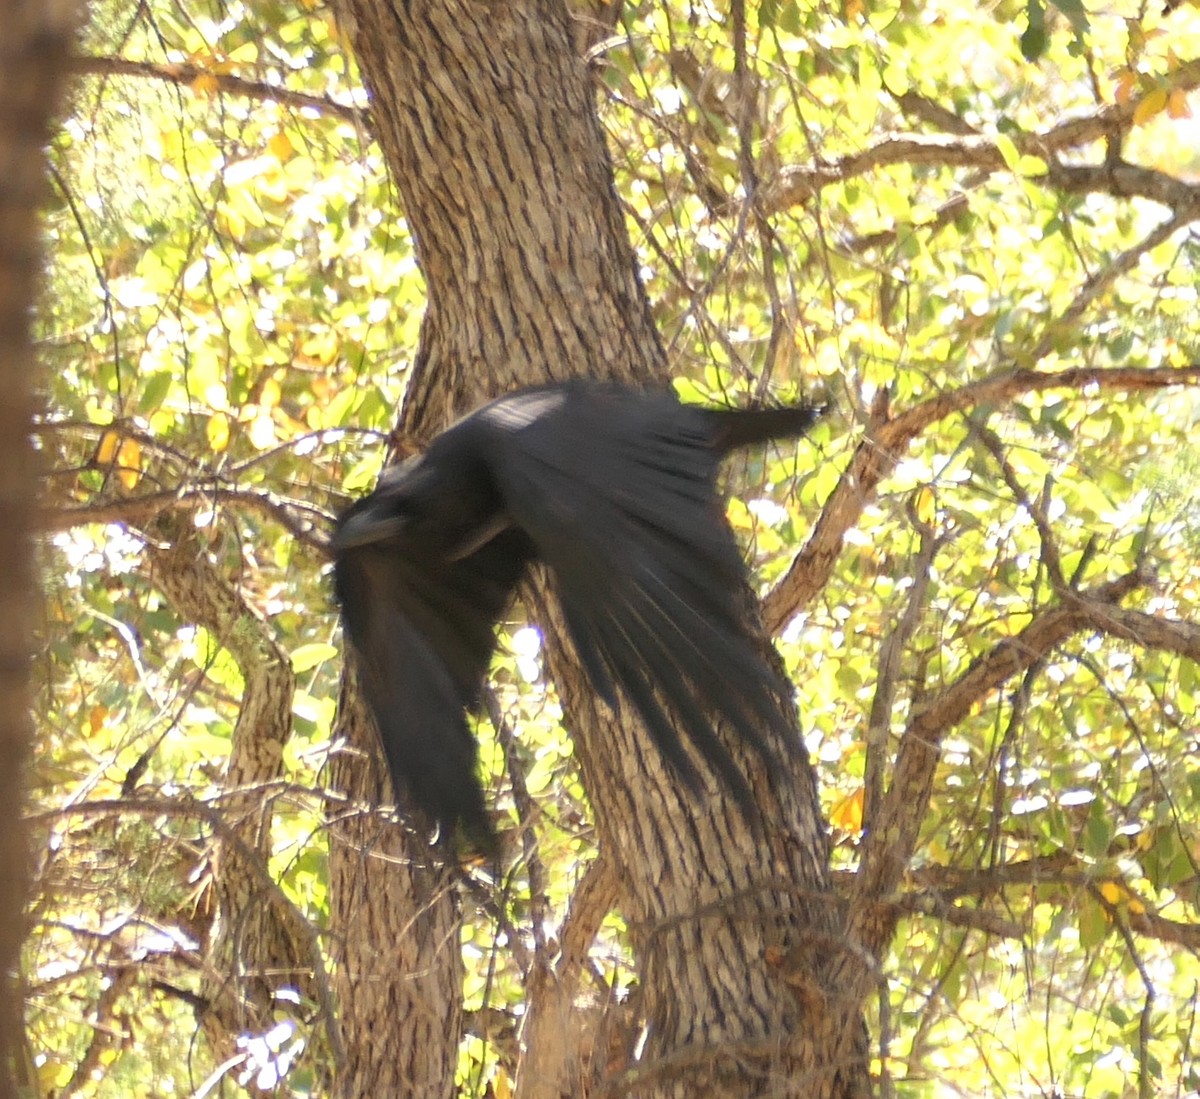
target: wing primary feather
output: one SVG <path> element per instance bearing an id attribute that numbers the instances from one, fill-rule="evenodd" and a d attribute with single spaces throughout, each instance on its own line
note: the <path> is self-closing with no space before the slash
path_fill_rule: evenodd
<path id="1" fill-rule="evenodd" d="M 381 524 L 390 536 L 378 544 L 358 544 L 335 555 L 335 586 L 345 631 L 358 656 L 359 677 L 380 738 L 397 798 L 416 807 L 437 825 L 440 839 L 452 846 L 459 831 L 469 847 L 493 858 L 499 852 L 477 773 L 477 743 L 466 722 L 466 711 L 477 703 L 495 643 L 494 625 L 526 567 L 530 546 L 521 532 L 507 528 L 465 557 L 454 561 L 422 555 L 406 538 L 394 535 L 395 525 Z"/>

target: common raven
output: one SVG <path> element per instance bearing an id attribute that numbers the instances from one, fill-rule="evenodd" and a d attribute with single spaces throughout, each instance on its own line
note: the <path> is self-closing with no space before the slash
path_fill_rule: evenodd
<path id="1" fill-rule="evenodd" d="M 748 783 L 714 733 L 713 720 L 723 719 L 772 763 L 763 728 L 773 726 L 785 744 L 795 738 L 784 708 L 789 689 L 763 659 L 746 616 L 745 593 L 747 571 L 724 519 L 714 483 L 720 457 L 735 447 L 803 433 L 820 412 L 809 406 L 722 411 L 683 405 L 671 393 L 580 380 L 517 391 L 480 408 L 438 436 L 422 454 L 385 470 L 375 490 L 345 511 L 333 535 L 335 590 L 398 795 L 425 811 L 451 843 L 458 824 L 477 849 L 496 850 L 476 772 L 477 747 L 464 714 L 478 703 L 495 642 L 494 628 L 530 562 L 542 561 L 554 577 L 572 641 L 596 691 L 615 710 L 619 690 L 638 712 L 667 760 L 694 790 L 699 774 L 677 731 L 683 729 L 697 753 L 721 774 L 743 807 L 751 802 Z"/>

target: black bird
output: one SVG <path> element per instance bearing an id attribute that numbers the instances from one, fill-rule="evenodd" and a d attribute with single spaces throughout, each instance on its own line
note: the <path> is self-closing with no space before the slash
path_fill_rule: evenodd
<path id="1" fill-rule="evenodd" d="M 615 710 L 618 688 L 639 713 L 666 758 L 694 790 L 699 775 L 676 730 L 682 727 L 695 750 L 721 774 L 744 807 L 751 803 L 748 784 L 713 731 L 714 718 L 725 719 L 772 764 L 762 729 L 772 725 L 787 744 L 794 735 L 783 708 L 791 692 L 761 656 L 743 602 L 747 571 L 724 519 L 714 483 L 720 457 L 735 447 L 803 433 L 821 412 L 812 406 L 716 411 L 681 404 L 670 391 L 647 391 L 607 383 L 576 381 L 517 391 L 478 409 L 438 436 L 424 453 L 386 470 L 375 490 L 345 511 L 332 538 L 336 593 L 399 798 L 406 795 L 451 839 L 461 821 L 467 838 L 480 850 L 496 850 L 476 772 L 477 747 L 464 716 L 478 702 L 495 643 L 494 628 L 531 561 L 543 561 L 555 579 L 571 638 L 596 691 Z"/>

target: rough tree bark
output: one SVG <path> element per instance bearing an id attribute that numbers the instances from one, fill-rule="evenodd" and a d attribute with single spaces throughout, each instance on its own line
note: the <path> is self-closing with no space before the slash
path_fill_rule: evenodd
<path id="1" fill-rule="evenodd" d="M 203 921 L 205 966 L 200 990 L 207 1007 L 199 1016 L 218 1063 L 239 1058 L 238 1038 L 245 1033 L 264 1033 L 278 1021 L 280 989 L 297 989 L 306 1000 L 314 999 L 313 958 L 304 919 L 270 880 L 272 801 L 263 791 L 283 775 L 283 747 L 290 733 L 295 677 L 287 654 L 277 645 L 271 628 L 209 560 L 208 549 L 193 524 L 168 515 L 157 520 L 145 542 L 155 582 L 183 621 L 203 625 L 232 656 L 244 676 L 244 684 L 223 783 L 227 792 L 220 809 L 228 833 L 213 837 L 208 857 L 213 897 L 210 920 Z"/>
<path id="2" fill-rule="evenodd" d="M 29 443 L 36 373 L 29 337 L 29 324 L 40 268 L 38 209 L 44 186 L 44 146 L 51 116 L 61 92 L 68 48 L 79 10 L 74 0 L 3 0 L 0 4 L 0 366 L 0 385 L 6 397 L 0 405 L 0 546 L 0 646 L 0 804 L 10 807 L 0 835 L 0 1098 L 16 1095 L 18 1084 L 29 1084 L 15 1068 L 21 1041 L 21 1010 L 12 978 L 23 933 L 22 907 L 26 876 L 25 832 L 20 823 L 22 764 L 30 738 L 29 658 L 35 607 L 30 538 L 34 488 L 34 462 Z"/>
<path id="3" fill-rule="evenodd" d="M 517 386 L 580 375 L 655 383 L 666 378 L 665 356 L 637 273 L 585 65 L 572 48 L 572 28 L 562 0 L 518 0 L 500 5 L 467 0 L 336 0 L 371 94 L 377 132 L 397 184 L 428 286 L 428 305 L 400 429 L 419 445 L 466 408 Z M 547 635 L 548 654 L 596 818 L 601 847 L 614 872 L 617 905 L 634 929 L 648 1037 L 639 1060 L 611 1084 L 614 1093 L 644 1096 L 859 1095 L 868 1088 L 860 1004 L 843 1000 L 823 983 L 824 966 L 837 950 L 839 917 L 831 902 L 826 843 L 811 769 L 798 765 L 792 781 L 772 785 L 759 761 L 728 742 L 756 792 L 764 828 L 757 836 L 713 781 L 703 798 L 682 791 L 637 723 L 627 714 L 613 715 L 594 697 L 568 647 L 554 600 L 542 590 L 530 598 Z M 341 988 L 346 1049 L 427 1065 L 403 1035 L 414 1000 L 381 1000 L 362 984 Z M 368 928 L 383 938 L 358 949 L 394 950 L 383 929 L 403 921 L 390 896 L 367 885 L 334 898 L 336 924 L 347 941 Z M 526 1054 L 540 1077 L 517 1082 L 523 1095 L 572 1094 L 568 1055 L 554 1063 Z M 446 891 L 425 896 L 419 919 L 450 920 L 453 900 Z M 455 938 L 436 955 L 440 982 L 450 981 Z M 405 1094 L 449 1096 L 453 1081 L 441 1080 Z M 443 1005 L 447 1041 L 457 1039 L 455 1010 Z M 360 1082 L 346 1080 L 343 1095 L 371 1094 Z M 427 993 L 402 990 L 428 1008 Z"/>

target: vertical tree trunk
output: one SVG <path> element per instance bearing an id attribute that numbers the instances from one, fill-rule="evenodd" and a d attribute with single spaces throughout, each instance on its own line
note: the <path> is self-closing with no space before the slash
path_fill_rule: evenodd
<path id="1" fill-rule="evenodd" d="M 665 378 L 664 355 L 637 272 L 585 66 L 572 50 L 569 21 L 561 0 L 518 0 L 496 5 L 465 0 L 337 0 L 338 15 L 350 34 L 373 101 L 377 131 L 395 177 L 429 289 L 428 309 L 403 419 L 405 428 L 422 441 L 467 407 L 518 386 L 577 375 L 654 382 Z M 843 1004 L 822 985 L 818 961 L 834 953 L 838 920 L 830 900 L 826 842 L 811 770 L 799 766 L 793 780 L 773 788 L 759 760 L 727 741 L 758 795 L 764 827 L 757 836 L 713 781 L 705 798 L 690 797 L 667 772 L 646 734 L 628 713 L 613 715 L 596 699 L 571 653 L 553 597 L 539 591 L 533 598 L 605 850 L 619 882 L 617 903 L 635 930 L 648 1039 L 640 1061 L 615 1091 L 649 1096 L 850 1095 L 865 1091 L 866 1066 L 858 1004 Z M 780 958 L 802 962 L 785 984 Z"/>
<path id="2" fill-rule="evenodd" d="M 335 986 L 344 1059 L 338 1071 L 337 1094 L 345 1099 L 392 1096 L 408 1099 L 451 1099 L 456 1093 L 455 1078 L 462 1027 L 462 968 L 457 905 L 452 871 L 430 865 L 428 844 L 370 808 L 393 801 L 376 745 L 377 736 L 352 679 L 344 684 L 339 707 L 338 735 L 345 747 L 332 758 L 329 786 L 346 797 L 330 810 L 331 925 L 336 972 Z"/>
<path id="3" fill-rule="evenodd" d="M 35 473 L 29 442 L 36 373 L 29 337 L 29 324 L 40 268 L 38 209 L 43 192 L 44 151 L 49 122 L 61 91 L 68 45 L 75 28 L 77 5 L 66 0 L 1 0 L 0 5 L 0 392 L 0 489 L 0 631 L 0 804 L 8 810 L 0 835 L 0 1098 L 15 1095 L 21 1073 L 14 1071 L 21 1042 L 21 1009 L 12 976 L 23 934 L 22 904 L 25 886 L 25 833 L 20 823 L 22 765 L 30 738 L 28 668 L 35 607 L 30 541 Z"/>

